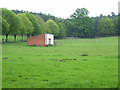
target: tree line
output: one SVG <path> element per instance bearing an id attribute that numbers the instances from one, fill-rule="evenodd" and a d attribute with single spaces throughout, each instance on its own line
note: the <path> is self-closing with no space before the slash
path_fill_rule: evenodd
<path id="1" fill-rule="evenodd" d="M 115 15 L 115 13 L 113 12 L 110 14 L 112 15 L 104 16 L 101 14 L 100 16 L 94 17 L 88 17 L 89 11 L 87 9 L 83 8 L 79 9 L 79 7 L 71 16 L 70 20 L 69 18 L 68 21 L 69 25 L 67 25 L 69 29 L 67 31 L 67 35 L 70 36 L 78 37 L 83 38 L 93 38 L 98 37 L 113 36 L 118 36 L 119 34 L 118 24 L 119 24 L 118 20 L 119 15 Z"/>
<path id="2" fill-rule="evenodd" d="M 91 18 L 88 16 L 89 12 L 87 9 L 83 8 L 79 9 L 78 7 L 75 11 L 70 17 L 71 18 L 64 19 L 55 17 L 49 14 L 48 15 L 40 13 L 24 11 L 14 10 L 9 10 L 5 8 L 1 8 L 0 10 L 2 11 L 2 16 L 0 16 L 0 18 L 2 22 L 2 34 L 5 35 L 6 35 L 6 43 L 8 40 L 8 35 L 14 35 L 14 39 L 16 42 L 16 35 L 21 35 L 23 41 L 23 35 L 27 35 L 27 37 L 28 37 L 44 33 L 50 33 L 55 35 L 55 38 L 65 38 L 66 36 L 69 37 L 89 38 L 101 37 L 108 36 L 118 36 L 119 34 L 118 27 L 119 29 L 118 23 L 119 25 L 119 18 L 118 18 L 120 15 L 115 15 L 114 11 L 113 13 L 112 11 L 111 15 L 105 16 L 101 15 L 96 17 L 91 17 Z"/>
<path id="3" fill-rule="evenodd" d="M 59 22 L 57 23 L 51 19 L 49 19 L 45 22 L 40 16 L 32 14 L 28 12 L 21 13 L 17 13 L 17 14 L 14 12 L 5 8 L 1 8 L 2 12 L 2 17 L 0 17 L 2 20 L 1 19 L 2 23 L 2 34 L 5 35 L 6 35 L 6 43 L 8 40 L 8 35 L 14 35 L 14 41 L 16 41 L 16 37 L 17 35 L 21 35 L 23 41 L 23 35 L 27 35 L 27 37 L 30 37 L 31 34 L 33 36 L 38 35 L 44 33 L 49 33 L 54 34 L 56 38 L 59 37 L 64 38 L 62 37 L 61 37 L 61 33 L 65 32 L 64 28 L 65 28 L 62 22 Z"/>

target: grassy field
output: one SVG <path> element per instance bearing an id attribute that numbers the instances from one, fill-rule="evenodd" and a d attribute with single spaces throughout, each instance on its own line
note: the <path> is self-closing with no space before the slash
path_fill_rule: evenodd
<path id="1" fill-rule="evenodd" d="M 107 38 L 86 39 L 72 39 L 56 40 L 56 42 L 63 42 L 63 45 L 54 46 L 48 47 L 41 47 L 29 46 L 25 45 L 27 44 L 26 42 L 14 43 L 3 43 L 2 50 L 3 50 L 2 55 L 3 56 L 2 63 L 3 70 L 2 77 L 3 78 L 2 85 L 3 88 L 114 88 L 118 87 L 118 37 L 105 37 Z"/>

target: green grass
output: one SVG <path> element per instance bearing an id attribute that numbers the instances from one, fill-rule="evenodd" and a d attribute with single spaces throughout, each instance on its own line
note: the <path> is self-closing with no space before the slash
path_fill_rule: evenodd
<path id="1" fill-rule="evenodd" d="M 5 88 L 114 88 L 118 87 L 118 37 L 105 37 L 107 38 L 86 39 L 72 39 L 56 40 L 56 42 L 63 42 L 63 45 L 59 45 L 55 47 L 54 46 L 48 47 L 43 47 L 27 46 L 27 42 L 15 43 L 3 43 L 2 49 L 4 51 L 2 52 L 3 58 L 8 57 L 8 59 L 3 59 L 2 62 L 3 73 L 2 74 L 2 87 Z M 58 61 L 61 60 L 64 59 L 63 61 Z"/>

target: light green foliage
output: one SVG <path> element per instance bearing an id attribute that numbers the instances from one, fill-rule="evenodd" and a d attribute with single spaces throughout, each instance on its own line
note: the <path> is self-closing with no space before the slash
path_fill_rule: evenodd
<path id="1" fill-rule="evenodd" d="M 48 25 L 47 24 L 46 22 L 45 24 L 48 29 L 47 28 L 47 33 L 53 34 L 52 33 L 52 32 Z"/>
<path id="2" fill-rule="evenodd" d="M 26 12 L 25 13 L 26 15 L 32 23 L 32 24 L 34 27 L 34 32 L 33 30 L 32 35 L 38 35 L 42 33 L 41 27 L 39 23 L 38 22 L 38 21 L 35 16 L 30 13 Z"/>
<path id="3" fill-rule="evenodd" d="M 47 25 L 46 25 L 44 21 L 40 16 L 36 15 L 35 16 L 39 23 L 41 27 L 43 33 L 48 33 L 46 32 L 51 33 Z"/>
<path id="4" fill-rule="evenodd" d="M 8 59 L 2 59 L 2 71 L 3 69 L 2 76 L 2 87 L 5 88 L 117 88 L 118 86 L 118 37 L 108 37 L 106 38 L 85 39 L 68 39 L 58 40 L 54 41 L 57 43 L 59 42 L 63 42 L 63 46 L 49 47 L 45 47 L 27 46 L 27 42 L 15 43 L 3 43 L 2 47 L 3 53 L 2 51 L 2 56 L 3 58 L 8 57 Z M 58 61 L 61 60 L 64 59 L 64 61 Z M 88 56 L 83 56 L 86 55 Z"/>
<path id="5" fill-rule="evenodd" d="M 20 19 L 13 11 L 5 9 L 6 8 L 2 8 L 2 18 L 4 18 L 10 25 L 9 35 L 10 34 L 19 34 L 20 32 L 21 27 L 22 28 Z"/>
<path id="6" fill-rule="evenodd" d="M 26 28 L 21 30 L 21 34 L 31 34 L 33 32 L 34 28 L 31 22 L 28 18 L 25 13 L 21 13 L 17 15 L 20 17 L 20 18 L 23 24 L 23 27 Z"/>
<path id="7" fill-rule="evenodd" d="M 66 34 L 66 28 L 64 22 L 65 21 L 59 18 L 56 18 L 55 21 L 57 24 L 59 28 L 59 33 L 58 38 L 65 38 Z"/>
<path id="8" fill-rule="evenodd" d="M 20 30 L 19 30 L 19 33 L 20 35 L 25 35 L 26 34 L 26 30 L 24 25 L 21 19 L 20 19 L 20 26 L 21 26 Z M 19 17 L 20 18 L 20 17 Z"/>
<path id="9" fill-rule="evenodd" d="M 112 19 L 104 17 L 105 18 L 102 18 L 99 22 L 98 29 L 99 27 L 99 33 L 105 36 L 108 35 L 113 35 L 114 33 L 114 23 Z"/>
<path id="10" fill-rule="evenodd" d="M 9 32 L 10 25 L 3 17 L 2 19 L 2 34 L 8 34 Z"/>
<path id="11" fill-rule="evenodd" d="M 54 33 L 55 37 L 59 35 L 59 28 L 57 24 L 52 20 L 51 19 L 47 21 L 46 24 L 50 29 L 53 35 Z"/>
<path id="12" fill-rule="evenodd" d="M 64 22 L 65 21 L 59 18 L 56 18 L 55 21 L 57 24 L 59 28 L 59 33 L 58 38 L 65 38 L 66 34 L 66 28 Z"/>
<path id="13" fill-rule="evenodd" d="M 59 29 L 59 33 L 58 37 L 61 38 L 65 38 L 66 34 L 66 31 L 64 26 L 62 22 L 60 22 L 59 24 L 58 22 Z"/>

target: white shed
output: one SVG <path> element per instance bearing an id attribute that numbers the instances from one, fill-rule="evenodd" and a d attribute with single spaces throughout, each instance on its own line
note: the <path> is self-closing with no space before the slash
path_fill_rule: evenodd
<path id="1" fill-rule="evenodd" d="M 50 45 L 48 44 L 54 45 L 54 35 L 52 34 L 47 34 L 46 32 L 45 37 L 45 45 Z"/>

